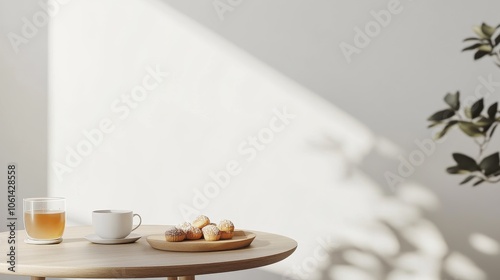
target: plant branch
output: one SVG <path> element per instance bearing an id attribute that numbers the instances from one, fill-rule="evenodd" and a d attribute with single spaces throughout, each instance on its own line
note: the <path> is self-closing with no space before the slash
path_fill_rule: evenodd
<path id="1" fill-rule="evenodd" d="M 456 125 L 467 136 L 471 138 L 478 147 L 479 151 L 476 159 L 460 153 L 453 153 L 453 157 L 457 165 L 449 167 L 446 171 L 451 174 L 469 174 L 460 184 L 464 184 L 476 179 L 472 186 L 476 186 L 484 182 L 493 183 L 500 183 L 500 168 L 499 164 L 500 158 L 500 151 L 484 157 L 484 154 L 487 150 L 491 141 L 494 131 L 500 124 L 500 119 L 497 115 L 499 104 L 495 103 L 485 108 L 484 98 L 480 98 L 471 106 L 461 104 L 460 99 L 460 91 L 454 93 L 447 93 L 444 100 L 448 107 L 433 114 L 427 119 L 432 123 L 427 127 L 431 128 L 440 125 L 444 125 L 436 136 L 437 140 L 447 134 L 450 129 Z M 472 44 L 465 47 L 462 51 L 474 51 L 474 61 L 489 56 L 498 67 L 500 67 L 500 25 L 496 26 L 491 26 L 483 22 L 482 25 L 473 27 L 477 37 L 464 38 L 464 42 L 472 42 Z M 486 108 L 487 115 L 483 114 Z"/>
<path id="2" fill-rule="evenodd" d="M 489 141 L 489 139 L 484 138 L 484 139 L 483 143 L 481 143 L 476 139 L 474 139 L 474 140 L 479 147 L 479 154 L 477 160 L 478 161 L 480 160 L 483 154 L 483 153 L 486 149 L 488 145 Z"/>

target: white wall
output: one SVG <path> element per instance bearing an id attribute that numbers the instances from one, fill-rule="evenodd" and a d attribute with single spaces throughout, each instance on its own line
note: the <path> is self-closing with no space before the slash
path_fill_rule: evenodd
<path id="1" fill-rule="evenodd" d="M 18 220 L 16 224 L 18 229 L 23 229 L 22 210 L 22 198 L 29 197 L 45 196 L 47 192 L 47 102 L 47 59 L 48 33 L 46 27 L 29 30 L 25 29 L 30 39 L 23 36 L 23 17 L 31 20 L 33 15 L 41 9 L 36 2 L 28 1 L 1 1 L 0 3 L 0 111 L 0 163 L 3 175 L 7 173 L 7 165 L 12 162 L 17 163 L 17 203 L 16 207 Z M 7 184 L 6 177 L 2 175 L 0 197 L 1 203 L 0 218 L 1 224 L 0 231 L 7 231 Z M 12 33 L 24 38 L 21 43 L 11 43 Z M 28 277 L 11 277 L 3 275 L 1 279 L 23 279 Z"/>
<path id="2" fill-rule="evenodd" d="M 188 217 L 180 210 L 190 206 L 216 219 L 231 218 L 239 227 L 276 232 L 293 237 L 300 243 L 297 252 L 285 261 L 265 268 L 202 278 L 279 279 L 286 276 L 309 279 L 496 279 L 500 273 L 497 267 L 499 231 L 496 222 L 498 186 L 458 187 L 459 178 L 446 175 L 443 170 L 451 164 L 451 152 L 460 149 L 473 150 L 467 139 L 447 140 L 436 148 L 404 183 L 392 188 L 383 177 L 386 171 L 397 173 L 401 155 L 405 159 L 418 148 L 414 141 L 427 141 L 432 135 L 426 128 L 426 117 L 442 107 L 441 99 L 448 90 L 472 93 L 480 77 L 491 75 L 498 81 L 498 69 L 485 61 L 473 63 L 470 53 L 460 53 L 462 39 L 471 35 L 470 27 L 483 21 L 496 25 L 498 2 L 484 1 L 458 4 L 452 1 L 400 1 L 400 12 L 391 18 L 391 23 L 348 63 L 339 48 L 341 42 L 353 43 L 354 27 L 362 27 L 373 19 L 369 12 L 385 9 L 390 1 L 353 2 L 349 1 L 233 1 L 235 7 L 220 20 L 211 1 L 70 1 L 52 18 L 49 33 L 49 117 L 48 194 L 68 197 L 70 224 L 90 224 L 90 210 L 98 208 L 130 208 L 142 215 L 148 224 L 175 224 Z M 275 118 L 274 107 L 296 116 L 251 158 L 248 152 L 250 137 L 268 132 L 269 122 Z M 204 201 L 198 193 L 212 181 L 211 172 L 221 172 L 230 161 L 237 162 L 242 171 L 230 178 L 230 184 Z M 156 67 L 169 75 L 158 76 L 158 83 L 135 101 L 124 100 Z M 79 149 L 88 155 L 76 158 L 67 151 Z M 98 137 L 96 130 L 103 121 L 107 132 Z M 19 15 L 8 21 L 19 30 Z M 497 87 L 488 101 L 499 100 Z M 91 145 L 84 133 L 95 135 Z M 59 165 L 59 175 L 53 170 L 56 162 L 66 166 Z"/>
<path id="3" fill-rule="evenodd" d="M 93 130 L 105 118 L 115 127 L 93 146 L 91 151 L 58 180 L 55 172 L 49 172 L 52 193 L 70 197 L 70 215 L 76 223 L 89 223 L 91 209 L 107 207 L 132 208 L 143 215 L 147 223 L 174 224 L 183 221 L 182 207 L 191 206 L 212 217 L 229 217 L 242 227 L 278 232 L 296 238 L 300 245 L 296 253 L 285 261 L 261 270 L 266 279 L 296 276 L 308 279 L 331 276 L 336 279 L 371 279 L 360 270 L 368 259 L 372 276 L 394 279 L 439 279 L 440 275 L 464 279 L 496 278 L 498 255 L 490 256 L 473 249 L 469 241 L 471 234 L 477 232 L 486 235 L 471 235 L 495 246 L 498 231 L 493 222 L 496 190 L 491 186 L 476 189 L 456 187 L 458 180 L 444 174 L 453 147 L 468 143 L 449 141 L 439 145 L 407 181 L 396 189 L 390 188 L 384 178 L 385 171 L 398 173 L 399 155 L 406 157 L 418 148 L 414 141 L 429 141 L 431 134 L 425 128 L 425 118 L 440 107 L 441 98 L 447 91 L 474 88 L 478 77 L 497 70 L 492 66 L 473 64 L 470 56 L 460 54 L 461 40 L 469 35 L 471 25 L 493 18 L 492 9 L 448 3 L 418 2 L 401 2 L 390 24 L 349 64 L 337 46 L 343 41 L 353 44 L 354 28 L 373 20 L 369 12 L 387 8 L 386 0 L 363 4 L 346 2 L 255 1 L 238 4 L 220 20 L 210 2 L 194 4 L 183 1 L 115 2 L 74 1 L 53 22 L 50 39 L 51 154 L 49 164 L 65 163 L 69 148 L 85 145 L 83 130 Z M 237 147 L 267 126 L 275 108 L 284 108 L 296 116 L 255 158 L 249 158 Z M 115 105 L 122 106 L 121 95 L 129 95 L 147 74 L 148 67 L 156 67 L 170 74 L 125 116 L 111 108 Z M 198 193 L 211 181 L 210 172 L 220 172 L 231 159 L 239 164 L 242 172 L 231 178 L 231 184 L 204 201 Z M 323 260 L 319 254 L 325 241 L 332 252 L 331 262 Z M 317 98 L 316 93 L 328 98 L 335 106 Z M 237 278 L 255 276 L 242 271 Z M 476 220 L 477 216 L 487 217 L 485 221 Z"/>
<path id="4" fill-rule="evenodd" d="M 0 33 L 4 35 L 0 41 L 0 81 L 2 88 L 0 107 L 1 125 L 1 141 L 0 150 L 2 165 L 5 169 L 8 162 L 14 162 L 18 164 L 20 185 L 18 194 L 20 198 L 30 195 L 42 195 L 46 193 L 47 175 L 47 75 L 47 29 L 41 28 L 25 43 L 19 45 L 17 54 L 9 39 L 8 34 L 22 34 L 22 17 L 30 17 L 39 7 L 28 3 L 11 5 L 7 5 L 6 1 L 0 1 L 1 8 L 0 25 Z"/>

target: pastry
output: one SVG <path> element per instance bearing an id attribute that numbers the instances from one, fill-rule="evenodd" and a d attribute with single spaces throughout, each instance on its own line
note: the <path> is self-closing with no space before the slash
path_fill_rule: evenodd
<path id="1" fill-rule="evenodd" d="M 234 232 L 232 231 L 221 231 L 221 238 L 220 238 L 221 240 L 232 239 L 234 235 Z"/>
<path id="2" fill-rule="evenodd" d="M 219 239 L 230 239 L 233 237 L 234 233 L 234 224 L 229 220 L 222 220 L 217 226 L 221 233 L 221 238 Z"/>
<path id="3" fill-rule="evenodd" d="M 178 225 L 177 224 L 176 228 L 180 229 L 186 232 L 187 230 L 188 229 L 193 226 L 190 224 L 192 223 L 186 222 L 183 223 Z"/>
<path id="4" fill-rule="evenodd" d="M 199 239 L 203 237 L 207 241 L 211 241 L 224 240 L 233 238 L 234 234 L 234 225 L 231 221 L 226 219 L 219 222 L 219 224 L 211 223 L 209 218 L 204 215 L 199 215 L 192 223 L 186 222 L 177 225 L 176 227 L 166 231 L 165 236 L 166 240 L 172 242 L 177 242 L 185 240 L 195 240 Z"/>
<path id="5" fill-rule="evenodd" d="M 212 225 L 209 225 L 204 227 L 203 226 L 202 230 L 204 238 L 207 241 L 216 241 L 220 239 L 221 235 L 220 231 L 216 226 Z"/>
<path id="6" fill-rule="evenodd" d="M 208 217 L 203 215 L 199 215 L 192 223 L 192 225 L 201 229 L 210 223 L 210 221 Z"/>
<path id="7" fill-rule="evenodd" d="M 167 230 L 165 233 L 165 235 L 166 241 L 173 242 L 178 242 L 183 241 L 186 237 L 186 233 L 182 230 L 178 228 L 172 228 L 174 229 Z"/>
<path id="8" fill-rule="evenodd" d="M 191 225 L 190 224 L 188 228 L 187 226 L 184 230 L 186 234 L 186 239 L 191 240 L 195 240 L 199 239 L 203 236 L 202 231 L 202 230 L 197 227 L 195 227 Z"/>

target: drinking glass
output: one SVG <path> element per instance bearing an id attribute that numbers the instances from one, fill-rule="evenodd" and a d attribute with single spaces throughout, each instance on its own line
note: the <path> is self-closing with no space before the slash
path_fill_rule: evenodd
<path id="1" fill-rule="evenodd" d="M 65 223 L 66 199 L 59 197 L 46 197 L 44 198 L 27 198 L 23 200 L 24 212 L 24 222 L 25 228 L 28 238 L 25 242 L 35 244 L 52 244 L 61 242 L 65 227 Z"/>

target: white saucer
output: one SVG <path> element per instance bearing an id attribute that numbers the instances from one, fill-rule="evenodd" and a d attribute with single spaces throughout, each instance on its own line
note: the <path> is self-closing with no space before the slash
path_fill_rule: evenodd
<path id="1" fill-rule="evenodd" d="M 124 238 L 120 239 L 104 239 L 100 237 L 95 234 L 86 235 L 85 238 L 89 241 L 93 243 L 100 244 L 119 244 L 132 243 L 136 241 L 142 237 L 141 235 L 133 233 L 131 233 L 131 234 Z"/>
<path id="2" fill-rule="evenodd" d="M 25 243 L 30 244 L 40 245 L 55 244 L 61 243 L 64 240 L 61 238 L 49 240 L 41 240 L 26 238 L 24 241 Z"/>

